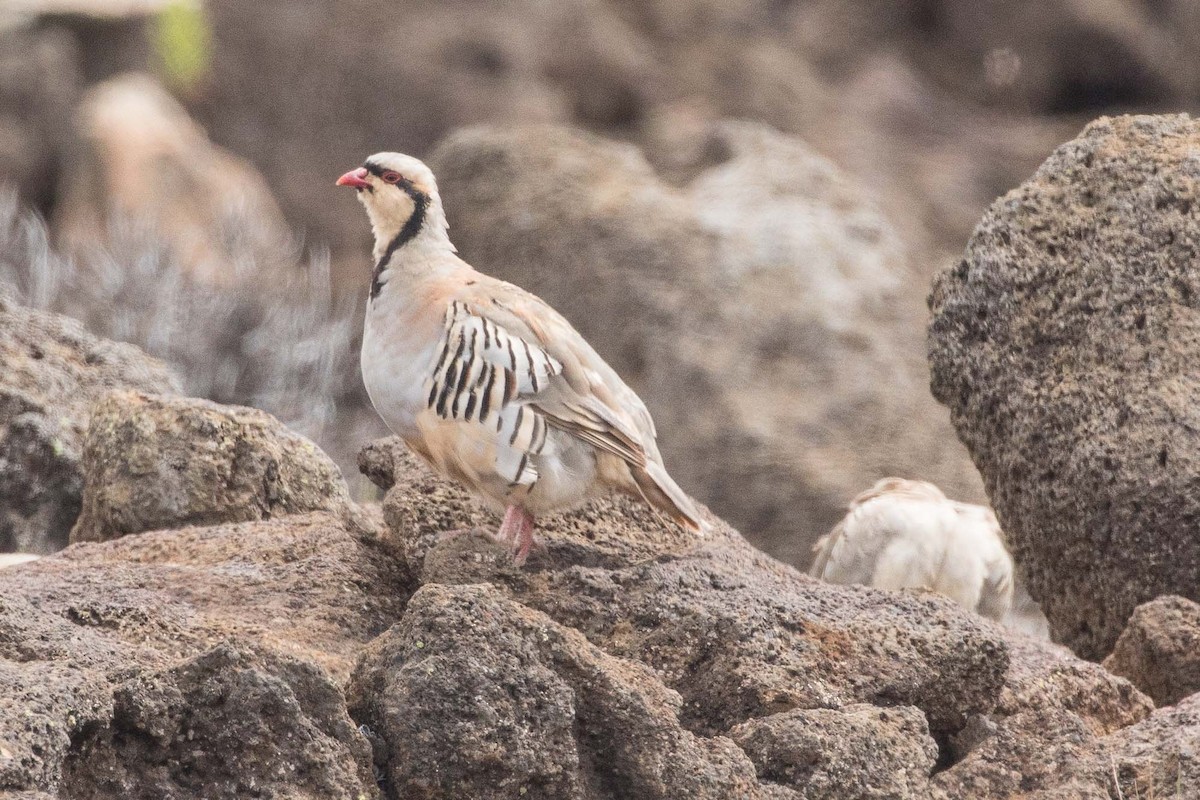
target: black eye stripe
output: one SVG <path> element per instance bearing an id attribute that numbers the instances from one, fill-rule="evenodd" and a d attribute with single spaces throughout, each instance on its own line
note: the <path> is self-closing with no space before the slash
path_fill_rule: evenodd
<path id="1" fill-rule="evenodd" d="M 400 176 L 396 182 L 387 181 L 390 185 L 394 185 L 400 187 L 407 193 L 411 195 L 418 193 L 425 194 L 415 187 L 415 184 L 407 178 Z M 396 173 L 396 171 L 382 167 L 374 163 L 368 162 L 363 165 L 368 172 L 385 181 L 384 175 L 388 173 Z"/>

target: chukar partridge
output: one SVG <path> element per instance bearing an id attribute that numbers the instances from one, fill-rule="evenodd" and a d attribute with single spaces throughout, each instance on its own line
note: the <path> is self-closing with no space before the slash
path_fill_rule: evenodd
<path id="1" fill-rule="evenodd" d="M 361 362 L 364 381 L 372 403 L 387 425 L 435 470 L 458 481 L 505 512 L 498 536 L 511 544 L 516 564 L 523 564 L 533 544 L 534 515 L 574 506 L 589 498 L 616 490 L 637 495 L 681 524 L 699 532 L 702 523 L 694 503 L 668 475 L 657 448 L 654 423 L 641 400 L 562 316 L 539 298 L 515 286 L 477 271 L 456 255 L 433 174 L 422 161 L 397 153 L 378 153 L 339 178 L 336 185 L 353 187 L 366 210 L 374 233 L 374 271 L 367 308 Z"/>
<path id="2" fill-rule="evenodd" d="M 1015 582 L 1013 562 L 1005 546 L 999 523 L 990 508 L 950 500 L 932 483 L 887 477 L 851 501 L 847 515 L 815 547 L 816 557 L 809 574 L 832 583 L 866 585 L 884 589 L 927 588 L 950 597 L 964 607 L 1029 634 L 1048 639 L 1047 623 L 1039 608 Z"/>

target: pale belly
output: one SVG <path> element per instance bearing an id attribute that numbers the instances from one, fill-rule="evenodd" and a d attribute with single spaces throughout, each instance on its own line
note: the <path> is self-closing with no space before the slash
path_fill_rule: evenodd
<path id="1" fill-rule="evenodd" d="M 425 407 L 424 384 L 433 367 L 439 343 L 435 340 L 423 347 L 414 343 L 400 326 L 390 326 L 388 331 L 380 331 L 380 323 L 369 313 L 366 320 L 361 357 L 361 368 L 365 387 L 374 407 L 387 426 L 397 435 L 410 439 L 418 435 L 415 417 Z"/>
<path id="2" fill-rule="evenodd" d="M 440 473 L 458 481 L 498 508 L 510 503 L 516 487 L 496 472 L 496 434 L 493 426 L 456 419 L 439 419 L 427 406 L 428 378 L 440 354 L 441 339 L 431 331 L 417 331 L 404 324 L 406 308 L 392 308 L 388 314 L 372 306 L 365 321 L 361 367 L 365 387 L 377 413 L 394 433 L 402 438 Z M 571 507 L 602 491 L 602 484 L 623 484 L 602 472 L 592 447 L 562 430 L 552 430 L 543 452 L 533 458 L 539 480 L 525 492 L 519 492 L 522 504 L 535 514 Z"/>

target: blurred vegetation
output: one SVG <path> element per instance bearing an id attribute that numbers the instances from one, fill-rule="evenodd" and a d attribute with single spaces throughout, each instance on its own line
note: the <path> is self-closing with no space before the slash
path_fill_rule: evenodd
<path id="1" fill-rule="evenodd" d="M 128 219 L 109 220 L 107 241 L 71 258 L 54 249 L 44 219 L 21 206 L 14 190 L 0 188 L 0 295 L 26 306 L 78 318 L 92 334 L 136 345 L 173 366 L 188 394 L 226 403 L 255 406 L 269 411 L 291 427 L 319 441 L 334 434 L 339 414 L 366 405 L 357 373 L 359 298 L 332 293 L 328 254 L 320 250 L 305 254 L 295 242 L 280 242 L 272 248 L 255 248 L 245 230 L 259 223 L 237 206 L 231 208 L 218 235 L 229 251 L 225 280 L 217 284 L 200 280 L 173 254 L 168 242 L 156 230 Z"/>
<path id="2" fill-rule="evenodd" d="M 179 0 L 168 5 L 156 15 L 151 31 L 152 46 L 161 68 L 164 79 L 173 89 L 185 93 L 195 90 L 208 75 L 212 58 L 212 28 L 201 4 L 184 0 Z"/>

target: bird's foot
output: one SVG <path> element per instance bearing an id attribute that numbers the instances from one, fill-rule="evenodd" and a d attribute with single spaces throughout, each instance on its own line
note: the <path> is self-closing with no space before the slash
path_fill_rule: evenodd
<path id="1" fill-rule="evenodd" d="M 534 526 L 534 516 L 518 505 L 512 505 L 507 508 L 504 519 L 499 529 L 497 538 L 511 545 L 514 565 L 519 567 L 524 564 L 534 544 L 533 530 Z"/>

